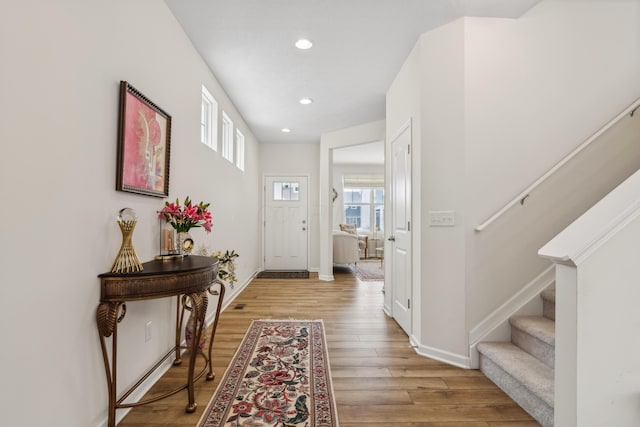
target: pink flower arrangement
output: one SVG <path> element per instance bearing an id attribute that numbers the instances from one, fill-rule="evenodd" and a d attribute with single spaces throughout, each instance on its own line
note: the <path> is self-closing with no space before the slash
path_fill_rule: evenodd
<path id="1" fill-rule="evenodd" d="M 165 206 L 160 212 L 160 217 L 165 219 L 178 232 L 186 232 L 193 228 L 202 227 L 209 233 L 212 228 L 212 216 L 208 209 L 209 203 L 200 202 L 198 205 L 193 205 L 189 197 L 187 196 L 182 207 L 178 198 L 174 203 L 165 202 Z"/>

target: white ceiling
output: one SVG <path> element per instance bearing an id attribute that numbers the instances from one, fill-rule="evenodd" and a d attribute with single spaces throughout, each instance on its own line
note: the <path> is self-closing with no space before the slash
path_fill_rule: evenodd
<path id="1" fill-rule="evenodd" d="M 420 34 L 465 15 L 474 16 L 518 17 L 540 0 L 164 0 L 207 63 L 259 141 L 266 143 L 301 143 L 318 142 L 323 133 L 385 118 L 385 94 Z M 304 52 L 293 45 L 300 37 L 313 40 L 314 46 Z M 305 106 L 298 103 L 301 97 L 311 97 L 315 102 Z M 291 133 L 281 133 L 280 128 L 291 128 Z"/>

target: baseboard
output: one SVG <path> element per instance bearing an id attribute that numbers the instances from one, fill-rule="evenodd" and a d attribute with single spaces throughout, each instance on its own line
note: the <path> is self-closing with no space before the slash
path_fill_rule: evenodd
<path id="1" fill-rule="evenodd" d="M 383 312 L 389 317 L 393 318 L 392 312 L 391 311 L 391 307 L 385 304 L 383 308 Z"/>
<path id="2" fill-rule="evenodd" d="M 432 347 L 421 345 L 414 335 L 411 335 L 410 342 L 416 353 L 422 356 L 446 363 L 450 365 L 466 369 L 471 369 L 470 361 L 468 357 Z"/>
<path id="3" fill-rule="evenodd" d="M 526 285 L 518 292 L 484 319 L 469 332 L 469 336 L 470 366 L 475 369 L 479 366 L 479 357 L 476 350 L 477 344 L 494 331 L 508 324 L 510 317 L 514 315 L 555 281 L 555 264 L 552 264 Z"/>
<path id="4" fill-rule="evenodd" d="M 318 279 L 324 281 L 334 281 L 334 277 L 331 273 L 331 275 L 323 275 L 319 274 Z"/>

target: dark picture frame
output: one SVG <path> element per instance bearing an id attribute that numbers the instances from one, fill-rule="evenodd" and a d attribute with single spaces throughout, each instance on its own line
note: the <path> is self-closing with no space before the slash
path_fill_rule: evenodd
<path id="1" fill-rule="evenodd" d="M 171 116 L 127 82 L 120 81 L 120 99 L 116 186 L 116 190 L 158 197 L 167 197 L 169 193 L 169 179 L 171 128 Z"/>

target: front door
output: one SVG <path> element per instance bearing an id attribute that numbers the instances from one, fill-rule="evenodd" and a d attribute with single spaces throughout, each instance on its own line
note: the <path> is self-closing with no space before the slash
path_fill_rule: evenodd
<path id="1" fill-rule="evenodd" d="M 307 216 L 308 206 L 308 177 L 285 177 L 267 176 L 265 180 L 265 204 L 264 235 L 265 239 L 264 248 L 264 270 L 308 270 L 308 220 Z"/>
<path id="2" fill-rule="evenodd" d="M 401 130 L 398 135 L 391 143 L 392 156 L 391 175 L 392 180 L 391 187 L 392 221 L 393 227 L 390 239 L 391 258 L 390 263 L 392 282 L 393 303 L 392 310 L 393 317 L 406 333 L 411 335 L 412 303 L 412 295 L 411 228 L 411 162 L 410 158 L 411 140 L 411 127 L 410 123 Z"/>

